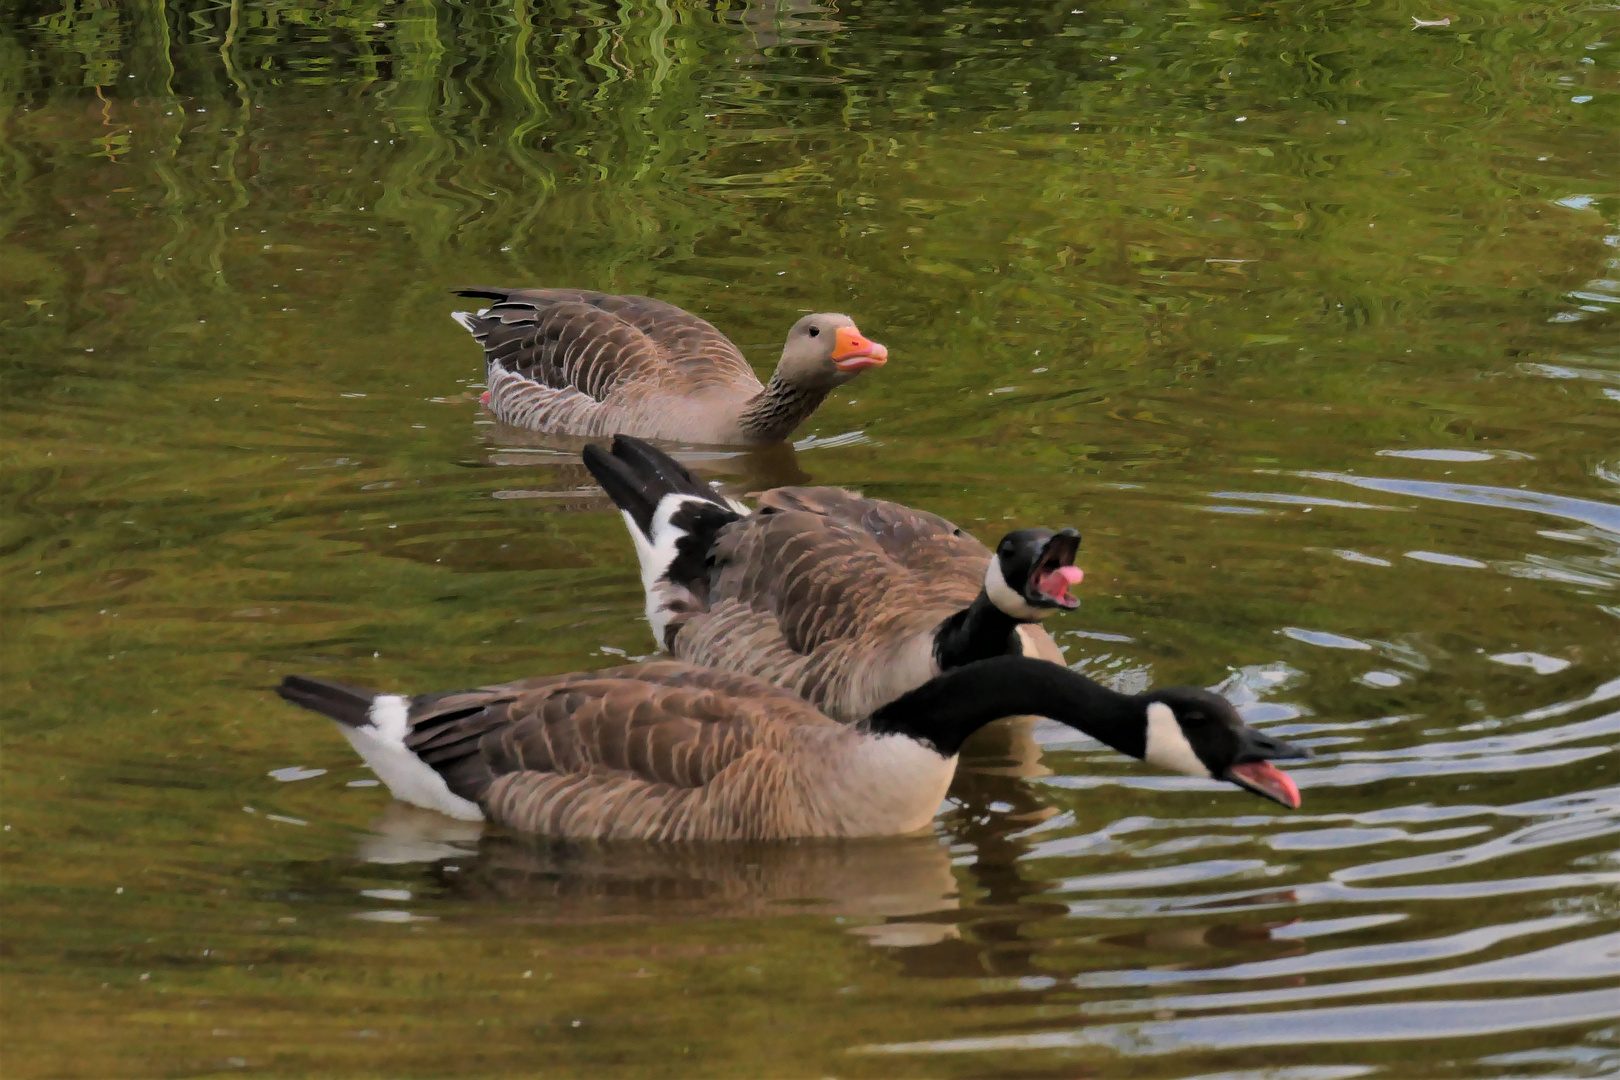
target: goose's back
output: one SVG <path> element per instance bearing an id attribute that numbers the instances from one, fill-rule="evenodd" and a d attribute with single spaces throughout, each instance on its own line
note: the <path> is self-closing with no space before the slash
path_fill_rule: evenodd
<path id="1" fill-rule="evenodd" d="M 646 297 L 568 289 L 478 290 L 495 300 L 484 313 L 468 317 L 490 363 L 554 390 L 573 389 L 602 404 L 619 398 L 621 405 L 662 394 L 757 393 L 762 385 L 737 347 L 710 323 L 672 304 Z"/>
<path id="2" fill-rule="evenodd" d="M 746 675 L 667 661 L 536 679 L 414 700 L 407 746 L 442 775 L 457 794 L 480 802 L 491 819 L 523 831 L 558 838 L 686 840 L 758 839 L 844 834 L 848 809 L 826 799 L 825 775 L 856 737 L 793 694 Z"/>
<path id="3" fill-rule="evenodd" d="M 756 513 L 725 527 L 711 550 L 709 608 L 671 624 L 671 651 L 681 659 L 749 673 L 794 691 L 836 719 L 853 722 L 937 674 L 931 634 L 946 617 L 970 604 L 979 593 L 990 554 L 983 544 L 938 516 L 834 488 L 780 488 L 764 494 Z"/>

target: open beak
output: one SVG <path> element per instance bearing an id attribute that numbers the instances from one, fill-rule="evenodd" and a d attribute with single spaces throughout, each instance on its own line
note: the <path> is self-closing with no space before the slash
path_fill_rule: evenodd
<path id="1" fill-rule="evenodd" d="M 831 356 L 836 367 L 841 371 L 853 373 L 869 368 L 882 366 L 887 362 L 887 349 L 879 343 L 866 339 L 855 327 L 839 327 L 835 333 L 835 346 Z"/>
<path id="2" fill-rule="evenodd" d="M 1072 564 L 1081 543 L 1081 535 L 1073 528 L 1066 528 L 1053 535 L 1047 543 L 1030 575 L 1029 588 L 1036 594 L 1025 598 L 1038 604 L 1044 601 L 1049 605 L 1070 610 L 1078 607 L 1080 601 L 1068 593 L 1069 588 L 1078 585 L 1083 579 L 1083 571 Z"/>
<path id="3" fill-rule="evenodd" d="M 1240 760 L 1228 769 L 1224 779 L 1259 795 L 1270 799 L 1290 809 L 1298 809 L 1302 801 L 1298 787 L 1290 777 L 1271 763 L 1272 759 L 1301 759 L 1310 757 L 1308 750 L 1252 730 L 1245 733 L 1245 744 L 1238 756 Z"/>

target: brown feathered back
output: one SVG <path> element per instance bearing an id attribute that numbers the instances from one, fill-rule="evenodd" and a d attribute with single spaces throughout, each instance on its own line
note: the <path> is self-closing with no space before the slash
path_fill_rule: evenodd
<path id="1" fill-rule="evenodd" d="M 710 323 L 674 305 L 647 297 L 568 289 L 487 290 L 504 296 L 481 319 L 489 326 L 483 343 L 489 358 L 552 387 L 572 386 L 602 402 L 615 389 L 639 383 L 653 386 L 676 381 L 688 392 L 724 386 L 750 395 L 761 390 L 761 383 L 738 348 Z"/>
<path id="2" fill-rule="evenodd" d="M 981 590 L 991 553 L 982 543 L 939 516 L 836 488 L 779 488 L 763 494 L 757 512 L 723 528 L 712 550 L 708 610 L 673 617 L 666 632 L 671 653 L 682 660 L 751 673 L 798 693 L 837 720 L 856 721 L 935 675 L 931 635 L 945 619 L 972 603 Z M 1033 635 L 1051 641 L 1037 626 Z"/>
<path id="3" fill-rule="evenodd" d="M 628 432 L 648 437 L 710 443 L 760 443 L 781 440 L 820 404 L 830 386 L 814 387 L 785 380 L 780 369 L 765 388 L 740 350 L 709 322 L 674 305 L 647 297 L 570 289 L 477 289 L 461 290 L 462 295 L 491 299 L 488 309 L 454 316 L 484 348 L 488 370 L 488 405 L 501 421 L 521 428 L 588 436 Z"/>
<path id="4" fill-rule="evenodd" d="M 874 834 L 912 830 L 930 818 L 949 781 L 951 765 L 943 760 L 922 778 L 923 797 L 907 791 L 901 775 L 895 792 L 873 794 L 859 745 L 870 738 L 829 719 L 796 695 L 751 676 L 668 661 L 534 679 L 412 700 L 404 745 L 442 776 L 454 794 L 480 804 L 491 819 L 528 833 L 577 839 L 725 840 Z"/>

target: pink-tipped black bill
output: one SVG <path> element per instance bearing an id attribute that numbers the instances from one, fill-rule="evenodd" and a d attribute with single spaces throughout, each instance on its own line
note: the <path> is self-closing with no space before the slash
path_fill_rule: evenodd
<path id="1" fill-rule="evenodd" d="M 1255 761 L 1229 767 L 1226 779 L 1254 793 L 1272 800 L 1290 809 L 1298 809 L 1302 800 L 1298 787 L 1288 774 L 1277 768 L 1268 761 Z"/>
<path id="2" fill-rule="evenodd" d="M 1310 752 L 1304 748 L 1245 725 L 1239 731 L 1239 744 L 1232 763 L 1223 778 L 1291 809 L 1297 809 L 1301 803 L 1300 791 L 1292 778 L 1272 764 L 1273 760 L 1309 758 Z"/>

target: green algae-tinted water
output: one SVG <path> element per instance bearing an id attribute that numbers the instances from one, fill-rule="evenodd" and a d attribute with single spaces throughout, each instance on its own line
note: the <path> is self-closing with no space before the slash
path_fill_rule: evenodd
<path id="1" fill-rule="evenodd" d="M 3 1067 L 6 1077 L 334 1076 L 1408 1078 L 1583 1077 L 1620 1071 L 1616 732 L 1620 732 L 1620 15 L 1610 4 L 1461 1 L 751 4 L 114 3 L 14 4 L 0 17 L 3 435 Z M 1315 746 L 1295 814 L 1227 788 L 1157 775 L 1045 725 L 1043 769 L 970 761 L 932 835 L 861 844 L 683 851 L 538 848 L 392 805 L 329 724 L 267 693 L 290 670 L 415 691 L 608 664 L 650 651 L 633 556 L 619 519 L 561 443 L 495 429 L 479 411 L 479 352 L 448 316 L 457 284 L 548 284 L 650 293 L 705 314 L 767 367 L 800 310 L 846 310 L 892 357 L 823 407 L 795 449 L 699 460 L 738 493 L 784 482 L 840 483 L 944 513 L 989 541 L 1011 522 L 1081 527 L 1084 607 L 1051 625 L 1075 666 L 1115 684 L 1218 683 L 1269 731 Z"/>

